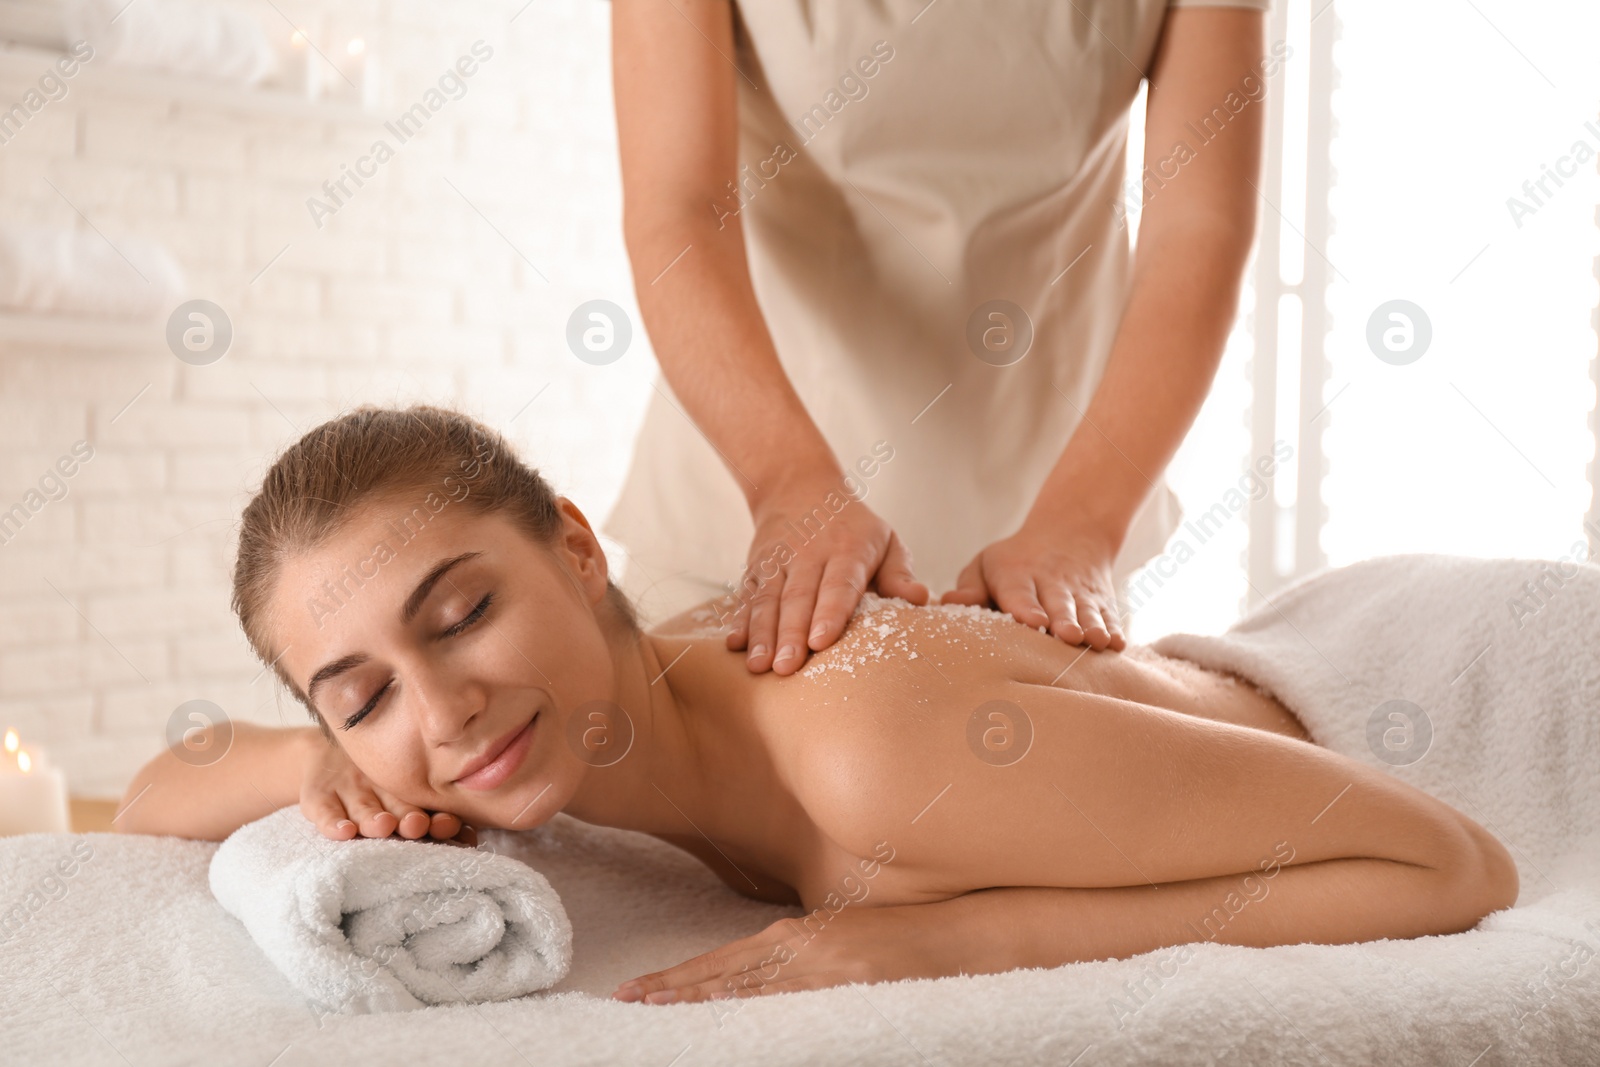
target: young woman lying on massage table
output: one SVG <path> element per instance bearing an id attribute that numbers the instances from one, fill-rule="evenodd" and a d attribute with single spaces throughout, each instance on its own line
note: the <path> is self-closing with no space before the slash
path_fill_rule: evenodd
<path id="1" fill-rule="evenodd" d="M 328 837 L 460 838 L 479 826 L 526 830 L 563 812 L 586 822 L 650 833 L 694 854 L 739 894 L 802 906 L 808 913 L 620 987 L 615 996 L 658 1003 L 1119 958 L 1202 939 L 1249 946 L 1357 941 L 1461 932 L 1517 899 L 1518 873 L 1507 851 L 1473 819 L 1388 775 L 1315 745 L 1287 708 L 1251 686 L 1130 644 L 1122 653 L 1074 647 L 1003 615 L 969 607 L 921 607 L 868 594 L 840 638 L 793 675 L 751 674 L 703 607 L 642 633 L 582 512 L 518 459 L 498 434 L 453 411 L 361 409 L 316 427 L 280 457 L 243 515 L 233 603 L 254 649 L 313 715 L 315 728 L 235 727 L 227 756 L 202 768 L 162 753 L 131 783 L 122 830 L 220 840 L 243 824 L 296 801 Z"/>

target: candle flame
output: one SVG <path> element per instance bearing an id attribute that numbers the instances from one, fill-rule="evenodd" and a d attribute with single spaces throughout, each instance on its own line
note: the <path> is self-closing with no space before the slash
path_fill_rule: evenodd
<path id="1" fill-rule="evenodd" d="M 13 753 L 17 752 L 19 745 L 19 738 L 17 733 L 14 728 L 8 728 L 5 733 L 4 738 L 4 748 L 7 753 Z"/>
<path id="2" fill-rule="evenodd" d="M 19 768 L 23 773 L 27 773 L 31 771 L 32 760 L 27 752 L 25 750 L 17 752 L 17 760 Z"/>

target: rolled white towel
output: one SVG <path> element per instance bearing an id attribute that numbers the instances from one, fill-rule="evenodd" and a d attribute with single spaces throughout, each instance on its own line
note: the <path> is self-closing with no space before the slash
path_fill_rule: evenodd
<path id="1" fill-rule="evenodd" d="M 66 0 L 61 11 L 67 41 L 87 40 L 104 61 L 214 79 L 253 86 L 274 70 L 277 58 L 260 24 L 247 13 L 220 4 L 187 0 Z"/>
<path id="2" fill-rule="evenodd" d="M 118 234 L 114 242 L 96 232 L 24 224 L 0 223 L 0 308 L 47 314 L 79 314 L 104 318 L 144 319 L 166 313 L 182 298 L 185 282 L 182 270 L 164 246 L 148 239 Z"/>
<path id="3" fill-rule="evenodd" d="M 397 838 L 330 841 L 292 805 L 238 829 L 217 848 L 208 871 L 212 892 L 225 909 L 241 920 L 264 954 L 322 1011 L 353 1014 L 408 1010 L 431 1004 L 508 1000 L 546 988 L 564 978 L 570 965 L 572 929 L 562 904 L 547 880 L 522 862 L 490 852 Z"/>

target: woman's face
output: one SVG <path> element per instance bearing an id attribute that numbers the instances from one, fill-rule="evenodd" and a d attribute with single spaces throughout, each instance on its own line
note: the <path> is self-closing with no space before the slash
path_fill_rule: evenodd
<path id="1" fill-rule="evenodd" d="M 580 511 L 563 497 L 564 529 L 556 544 L 544 548 L 501 513 L 478 514 L 435 495 L 435 512 L 419 493 L 366 503 L 331 539 L 285 564 L 272 594 L 268 626 L 273 648 L 281 650 L 281 663 L 321 716 L 355 765 L 378 787 L 425 810 L 450 812 L 479 827 L 529 827 L 543 823 L 565 806 L 589 766 L 567 747 L 563 726 L 571 709 L 593 699 L 615 700 L 613 660 L 596 612 L 607 590 L 604 556 Z M 484 768 L 485 757 L 505 754 Z"/>

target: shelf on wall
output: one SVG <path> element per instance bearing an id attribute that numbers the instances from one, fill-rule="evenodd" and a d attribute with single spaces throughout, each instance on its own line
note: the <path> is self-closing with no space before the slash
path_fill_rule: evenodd
<path id="1" fill-rule="evenodd" d="M 91 62 L 81 63 L 76 74 L 67 82 L 70 96 L 117 99 L 166 100 L 209 110 L 259 116 L 263 115 L 325 122 L 364 124 L 381 121 L 379 112 L 354 103 L 311 100 L 295 93 L 278 89 L 252 89 L 225 82 L 130 67 Z M 34 86 L 65 53 L 18 42 L 0 41 L 0 90 L 7 105 L 15 102 L 15 94 L 26 86 Z"/>
<path id="2" fill-rule="evenodd" d="M 78 315 L 40 314 L 0 310 L 0 346 L 25 345 L 54 348 L 89 349 L 139 349 L 158 348 L 164 344 L 163 325 L 159 319 L 138 320 L 100 319 Z"/>

